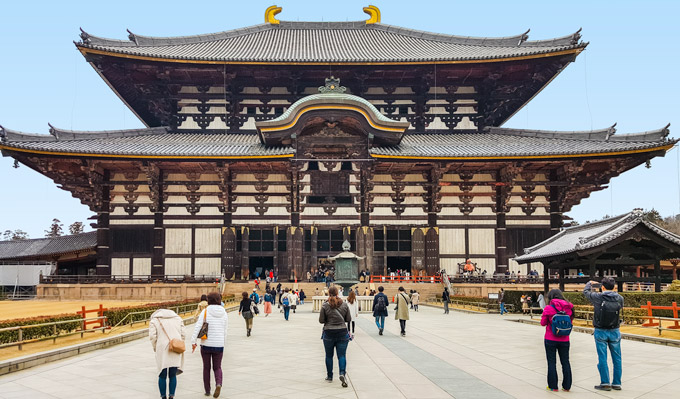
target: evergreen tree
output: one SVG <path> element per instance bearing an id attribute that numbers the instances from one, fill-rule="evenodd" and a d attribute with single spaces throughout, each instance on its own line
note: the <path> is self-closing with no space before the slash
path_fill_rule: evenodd
<path id="1" fill-rule="evenodd" d="M 29 238 L 28 233 L 27 233 L 20 229 L 18 229 L 13 231 L 11 230 L 5 230 L 2 235 L 3 240 L 7 241 L 10 240 L 18 241 L 19 240 L 24 240 Z"/>
<path id="2" fill-rule="evenodd" d="M 51 238 L 58 237 L 63 235 L 63 225 L 60 221 L 59 219 L 54 218 L 50 227 L 48 230 L 45 230 L 46 236 L 47 238 Z"/>
<path id="3" fill-rule="evenodd" d="M 84 229 L 84 224 L 81 222 L 75 222 L 69 226 L 69 231 L 71 235 L 79 234 L 83 233 Z"/>

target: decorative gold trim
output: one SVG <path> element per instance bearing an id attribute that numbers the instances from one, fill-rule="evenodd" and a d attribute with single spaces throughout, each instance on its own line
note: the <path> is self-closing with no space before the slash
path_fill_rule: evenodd
<path id="1" fill-rule="evenodd" d="M 364 7 L 363 9 L 364 13 L 368 14 L 370 18 L 366 21 L 366 25 L 371 24 L 380 23 L 381 21 L 381 13 L 378 7 L 377 7 L 373 5 L 369 5 L 368 7 Z"/>
<path id="2" fill-rule="evenodd" d="M 83 55 L 90 54 L 105 55 L 114 57 L 147 61 L 162 62 L 197 64 L 230 65 L 320 65 L 324 66 L 335 65 L 431 65 L 435 64 L 439 65 L 454 64 L 478 64 L 546 58 L 565 55 L 574 54 L 579 55 L 584 49 L 584 47 L 547 53 L 513 57 L 509 57 L 490 59 L 460 60 L 436 61 L 387 62 L 263 62 L 241 61 L 223 61 L 201 60 L 177 59 L 135 55 L 88 48 L 77 45 L 78 49 Z"/>
<path id="3" fill-rule="evenodd" d="M 69 156 L 97 157 L 106 158 L 122 158 L 145 159 L 259 159 L 282 158 L 292 158 L 295 154 L 264 155 L 260 156 L 251 155 L 249 156 L 188 156 L 142 155 L 130 155 L 108 154 L 77 153 L 63 152 L 55 152 L 40 150 L 35 150 L 11 147 L 3 145 L 0 145 L 0 149 L 25 153 L 42 154 L 46 155 Z"/>
<path id="4" fill-rule="evenodd" d="M 410 159 L 445 160 L 464 160 L 468 161 L 483 160 L 495 160 L 518 159 L 539 159 L 562 158 L 598 157 L 605 156 L 625 155 L 630 154 L 652 152 L 660 150 L 669 151 L 675 144 L 665 145 L 666 146 L 655 147 L 647 149 L 622 151 L 603 153 L 581 154 L 568 154 L 546 155 L 522 156 L 511 156 L 489 157 L 435 157 L 413 156 L 386 155 L 380 154 L 371 154 L 371 156 L 376 158 L 387 159 L 391 158 L 396 159 Z"/>
<path id="5" fill-rule="evenodd" d="M 274 24 L 279 25 L 280 21 L 274 17 L 282 11 L 282 7 L 276 6 L 277 5 L 273 5 L 269 7 L 268 7 L 265 12 L 265 23 Z"/>
<path id="6" fill-rule="evenodd" d="M 362 114 L 370 125 L 375 128 L 380 130 L 404 133 L 405 129 L 379 126 L 372 121 L 370 115 L 361 108 L 356 106 L 344 105 L 318 105 L 314 106 L 303 107 L 296 115 L 295 119 L 284 126 L 276 127 L 264 127 L 260 128 L 261 133 L 285 130 L 295 125 L 303 114 L 310 111 L 322 109 L 331 110 L 350 110 L 358 112 Z"/>

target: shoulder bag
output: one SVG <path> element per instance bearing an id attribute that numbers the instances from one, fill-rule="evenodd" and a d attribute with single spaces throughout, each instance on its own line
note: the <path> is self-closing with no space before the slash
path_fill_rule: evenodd
<path id="1" fill-rule="evenodd" d="M 161 327 L 161 328 L 168 339 L 169 343 L 168 347 L 169 351 L 180 354 L 184 353 L 186 349 L 184 341 L 180 339 L 176 338 L 171 339 L 164 328 L 164 327 L 159 317 L 158 321 Z"/>
<path id="2" fill-rule="evenodd" d="M 209 326 L 207 322 L 207 307 L 204 311 L 204 320 L 202 325 L 199 331 L 198 336 L 200 339 L 204 340 L 208 338 L 208 330 Z"/>

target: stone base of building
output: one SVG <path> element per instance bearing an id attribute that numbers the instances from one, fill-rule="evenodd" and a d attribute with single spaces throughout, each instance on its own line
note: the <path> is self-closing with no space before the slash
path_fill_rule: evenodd
<path id="1" fill-rule="evenodd" d="M 156 300 L 160 301 L 181 300 L 189 298 L 199 299 L 201 295 L 218 290 L 218 283 L 163 283 L 139 284 L 131 283 L 129 284 L 41 284 L 37 286 L 37 299 L 69 300 L 79 299 L 86 300 L 108 299 L 123 300 Z"/>

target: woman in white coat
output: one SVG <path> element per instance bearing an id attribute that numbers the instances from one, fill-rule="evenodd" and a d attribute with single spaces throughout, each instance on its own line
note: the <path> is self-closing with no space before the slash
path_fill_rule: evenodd
<path id="1" fill-rule="evenodd" d="M 183 321 L 174 311 L 167 309 L 159 309 L 153 313 L 150 319 L 149 334 L 152 346 L 155 352 L 157 367 L 159 374 L 158 384 L 161 397 L 164 399 L 168 398 L 167 393 L 167 383 L 169 378 L 169 398 L 174 398 L 177 384 L 177 380 L 176 376 L 182 372 L 184 360 L 184 354 L 177 353 L 169 350 L 170 340 L 175 339 L 185 340 L 185 329 Z"/>
<path id="2" fill-rule="evenodd" d="M 351 322 L 348 322 L 348 329 L 353 335 L 355 328 L 355 322 L 358 318 L 359 314 L 359 304 L 354 291 L 351 289 L 347 298 L 347 304 L 349 308 L 351 317 Z M 351 328 L 349 327 L 351 323 Z"/>
<path id="3" fill-rule="evenodd" d="M 220 394 L 223 379 L 223 375 L 221 367 L 224 349 L 226 341 L 228 324 L 227 314 L 223 306 L 221 306 L 221 297 L 219 293 L 214 292 L 208 294 L 207 298 L 208 302 L 207 308 L 198 316 L 191 339 L 192 349 L 192 353 L 195 351 L 199 338 L 201 347 L 200 351 L 203 362 L 203 378 L 205 393 L 206 396 L 210 396 L 211 387 L 210 384 L 210 375 L 211 365 L 214 372 L 216 386 L 213 397 L 218 398 Z M 208 324 L 207 338 L 197 337 L 205 320 Z"/>

